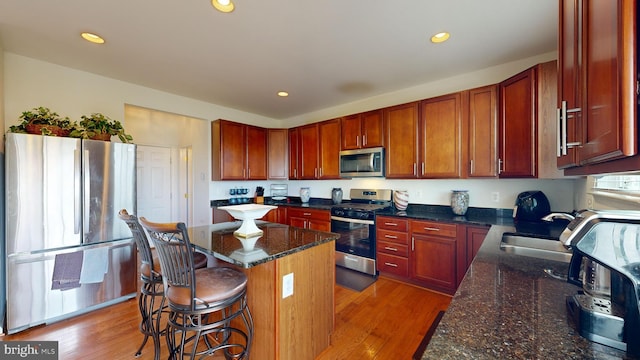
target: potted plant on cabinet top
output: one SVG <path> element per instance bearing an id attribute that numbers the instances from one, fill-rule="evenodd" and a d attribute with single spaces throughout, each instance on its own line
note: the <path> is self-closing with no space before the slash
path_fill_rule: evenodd
<path id="1" fill-rule="evenodd" d="M 124 129 L 119 121 L 110 118 L 100 113 L 92 113 L 90 116 L 82 115 L 81 120 L 74 130 L 71 131 L 70 136 L 97 140 L 110 141 L 111 136 L 117 136 L 124 143 L 130 143 L 133 139 L 131 135 L 126 134 Z"/>
<path id="2" fill-rule="evenodd" d="M 23 112 L 20 117 L 23 121 L 18 125 L 10 126 L 9 131 L 12 132 L 54 136 L 68 136 L 76 124 L 67 117 L 62 118 L 56 113 L 45 107 L 36 107 L 31 110 Z"/>

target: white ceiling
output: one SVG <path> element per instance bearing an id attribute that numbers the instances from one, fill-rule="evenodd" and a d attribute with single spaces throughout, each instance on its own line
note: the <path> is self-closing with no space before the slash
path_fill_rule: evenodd
<path id="1" fill-rule="evenodd" d="M 549 52 L 556 50 L 558 2 L 553 0 L 358 0 L 336 1 L 300 0 L 235 0 L 236 10 L 229 14 L 218 13 L 208 0 L 117 0 L 103 1 L 69 0 L 0 0 L 0 41 L 5 51 L 272 118 L 285 119 L 302 114 Z M 82 40 L 78 34 L 83 31 L 95 32 L 107 40 L 101 47 Z M 429 42 L 430 35 L 444 30 L 452 34 L 448 42 L 438 45 Z M 284 89 L 292 94 L 287 98 L 278 98 L 275 93 Z"/>

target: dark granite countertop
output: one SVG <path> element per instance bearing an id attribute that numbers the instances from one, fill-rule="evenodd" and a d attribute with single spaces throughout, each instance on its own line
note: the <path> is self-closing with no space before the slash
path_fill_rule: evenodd
<path id="1" fill-rule="evenodd" d="M 507 253 L 499 249 L 500 240 L 503 233 L 516 231 L 514 226 L 496 225 L 491 228 L 435 332 L 424 354 L 422 359 L 574 359 L 628 359 L 625 353 L 603 345 L 593 343 L 580 336 L 567 313 L 565 299 L 578 291 L 579 287 L 547 275 L 544 270 L 548 269 L 557 274 L 567 275 L 568 264 Z"/>
<path id="2" fill-rule="evenodd" d="M 311 247 L 335 240 L 339 238 L 339 234 L 299 228 L 281 224 L 256 221 L 257 227 L 264 231 L 262 236 L 250 238 L 236 237 L 233 232 L 241 226 L 241 221 L 231 222 L 188 228 L 190 240 L 196 248 L 219 259 L 245 268 L 249 268 Z"/>

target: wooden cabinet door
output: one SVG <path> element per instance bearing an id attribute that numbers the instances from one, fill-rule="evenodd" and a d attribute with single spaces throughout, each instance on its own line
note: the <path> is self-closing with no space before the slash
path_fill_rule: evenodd
<path id="1" fill-rule="evenodd" d="M 344 150 L 359 149 L 361 146 L 361 114 L 356 114 L 343 117 L 341 121 L 341 149 Z"/>
<path id="2" fill-rule="evenodd" d="M 498 145 L 498 124 L 497 101 L 497 85 L 491 85 L 469 90 L 469 107 L 468 111 L 469 121 L 469 137 L 468 144 L 469 158 L 468 177 L 497 177 Z"/>
<path id="3" fill-rule="evenodd" d="M 300 138 L 299 139 L 300 133 L 299 128 L 289 128 L 288 131 L 288 140 L 289 168 L 288 173 L 289 179 L 299 179 L 299 169 L 301 161 L 300 154 L 299 144 Z"/>
<path id="4" fill-rule="evenodd" d="M 412 241 L 413 249 L 411 261 L 411 277 L 416 280 L 423 282 L 428 286 L 450 293 L 455 292 L 457 283 L 456 272 L 456 239 L 416 234 L 412 234 Z"/>
<path id="5" fill-rule="evenodd" d="M 288 217 L 289 226 L 297 227 L 302 228 L 307 228 L 308 219 L 307 221 L 307 219 L 291 216 Z"/>
<path id="6" fill-rule="evenodd" d="M 331 231 L 331 223 L 327 221 L 315 220 L 314 221 L 313 219 L 308 221 L 308 228 L 313 230 L 329 232 Z"/>
<path id="7" fill-rule="evenodd" d="M 386 153 L 386 178 L 417 178 L 418 150 L 418 118 L 419 102 L 413 102 L 383 109 L 384 119 L 384 130 Z"/>
<path id="8" fill-rule="evenodd" d="M 582 22 L 582 0 L 560 0 L 559 5 L 558 73 L 558 110 L 564 106 L 568 111 L 566 122 L 566 134 L 559 134 L 566 137 L 566 143 L 573 144 L 564 151 L 560 150 L 560 154 L 557 158 L 557 166 L 562 169 L 578 165 L 576 144 L 578 140 L 578 127 L 582 122 L 582 112 L 577 110 L 581 108 L 582 97 L 581 82 L 581 46 L 582 32 L 581 28 Z"/>
<path id="9" fill-rule="evenodd" d="M 267 155 L 268 171 L 267 178 L 270 179 L 284 180 L 288 179 L 288 158 L 289 160 L 288 152 L 288 133 L 287 129 L 267 129 L 267 137 L 268 157 Z"/>
<path id="10" fill-rule="evenodd" d="M 334 119 L 322 122 L 318 125 L 319 139 L 319 149 L 318 147 L 319 162 L 318 179 L 340 179 L 339 168 L 339 157 L 341 138 L 341 119 Z"/>
<path id="11" fill-rule="evenodd" d="M 581 164 L 603 161 L 636 154 L 637 150 L 636 118 L 635 113 L 637 108 L 635 91 L 637 71 L 633 64 L 634 48 L 638 46 L 633 36 L 636 17 L 635 1 L 625 0 L 584 0 L 583 5 L 583 47 L 584 85 L 586 89 L 585 107 L 582 113 L 585 123 L 582 130 L 583 142 L 578 155 Z"/>
<path id="12" fill-rule="evenodd" d="M 459 285 L 476 255 L 486 236 L 489 230 L 490 226 L 466 226 L 466 230 L 464 242 L 464 246 L 459 246 L 458 248 L 459 252 L 457 261 L 458 265 L 457 278 L 457 285 Z"/>
<path id="13" fill-rule="evenodd" d="M 537 174 L 536 137 L 535 105 L 536 87 L 536 68 L 533 67 L 504 81 L 499 84 L 500 92 L 500 166 L 499 171 L 500 177 L 534 178 Z"/>
<path id="14" fill-rule="evenodd" d="M 246 167 L 246 125 L 229 121 L 222 120 L 212 121 L 212 172 L 214 180 L 244 180 Z"/>
<path id="15" fill-rule="evenodd" d="M 245 178 L 249 180 L 267 180 L 267 129 L 253 126 L 247 126 L 246 134 L 246 141 L 245 145 L 247 154 Z"/>
<path id="16" fill-rule="evenodd" d="M 300 132 L 298 147 L 298 155 L 300 159 L 300 165 L 298 171 L 298 179 L 317 179 L 318 175 L 318 148 L 319 144 L 318 133 L 318 124 L 305 125 L 299 128 L 299 134 Z"/>
<path id="17" fill-rule="evenodd" d="M 370 111 L 361 114 L 361 147 L 365 148 L 378 147 L 383 146 L 383 118 L 382 109 Z"/>
<path id="18" fill-rule="evenodd" d="M 419 177 L 426 178 L 461 178 L 460 164 L 462 151 L 462 100 L 461 93 L 455 93 L 421 101 L 421 107 L 419 127 L 419 164 L 418 169 Z"/>

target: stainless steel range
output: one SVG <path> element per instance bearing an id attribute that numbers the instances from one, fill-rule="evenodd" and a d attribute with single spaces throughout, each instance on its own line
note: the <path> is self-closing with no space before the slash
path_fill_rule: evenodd
<path id="1" fill-rule="evenodd" d="M 375 226 L 375 212 L 391 207 L 392 190 L 386 189 L 350 189 L 350 201 L 331 207 L 331 231 L 340 234 L 340 238 L 336 242 L 336 265 L 368 274 L 377 275 L 376 265 Z"/>

